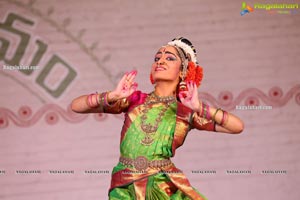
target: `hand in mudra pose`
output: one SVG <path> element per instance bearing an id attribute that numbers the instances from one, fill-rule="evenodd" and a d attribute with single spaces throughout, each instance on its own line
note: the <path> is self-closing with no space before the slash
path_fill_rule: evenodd
<path id="1" fill-rule="evenodd" d="M 197 87 L 195 83 L 190 82 L 188 83 L 187 84 L 187 91 L 180 92 L 178 96 L 179 96 L 181 103 L 195 111 L 198 111 L 200 104 L 198 96 L 198 91 Z"/>
<path id="2" fill-rule="evenodd" d="M 137 71 L 135 70 L 132 71 L 123 75 L 122 79 L 119 82 L 117 86 L 113 91 L 109 93 L 108 98 L 111 101 L 116 101 L 116 100 L 129 97 L 132 93 L 136 91 L 138 85 L 134 80 L 137 74 Z"/>

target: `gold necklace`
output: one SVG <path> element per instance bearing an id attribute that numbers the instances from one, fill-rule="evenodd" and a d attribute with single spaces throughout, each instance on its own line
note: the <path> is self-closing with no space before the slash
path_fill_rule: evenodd
<path id="1" fill-rule="evenodd" d="M 145 104 L 145 109 L 141 112 L 143 113 L 141 117 L 141 128 L 144 133 L 145 133 L 145 137 L 141 140 L 141 144 L 149 146 L 150 145 L 154 142 L 154 139 L 152 137 L 156 132 L 158 128 L 158 126 L 161 121 L 161 120 L 165 113 L 168 109 L 171 104 L 176 101 L 175 97 L 174 96 L 162 97 L 158 96 L 153 92 L 149 95 L 148 95 L 144 104 Z M 157 117 L 155 121 L 154 125 L 150 124 L 151 123 L 146 123 L 147 118 L 147 114 L 150 108 L 150 104 L 154 104 L 157 103 L 165 103 L 165 105 L 160 112 Z"/>

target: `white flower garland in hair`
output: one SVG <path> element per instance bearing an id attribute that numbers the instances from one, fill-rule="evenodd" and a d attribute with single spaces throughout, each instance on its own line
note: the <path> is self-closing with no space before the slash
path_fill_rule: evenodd
<path id="1" fill-rule="evenodd" d="M 195 53 L 191 47 L 187 44 L 179 40 L 175 40 L 175 41 L 168 42 L 168 45 L 175 46 L 177 46 L 181 48 L 185 51 L 186 55 L 188 53 L 191 57 L 191 61 L 195 63 L 197 63 L 197 59 Z"/>

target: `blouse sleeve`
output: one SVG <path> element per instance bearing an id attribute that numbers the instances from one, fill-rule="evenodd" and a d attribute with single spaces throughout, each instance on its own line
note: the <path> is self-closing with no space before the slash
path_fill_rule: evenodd
<path id="1" fill-rule="evenodd" d="M 203 117 L 200 117 L 200 116 L 198 112 L 194 112 L 192 116 L 191 122 L 192 128 L 195 128 L 199 130 L 214 131 L 215 131 L 215 122 L 211 120 L 209 120 Z"/>
<path id="2" fill-rule="evenodd" d="M 122 98 L 124 99 L 120 99 L 115 102 L 111 104 L 107 104 L 103 105 L 103 112 L 106 113 L 115 114 L 119 114 L 123 112 L 127 112 L 126 111 L 129 105 L 129 101 L 128 98 Z"/>
<path id="3" fill-rule="evenodd" d="M 200 116 L 199 112 L 196 112 L 194 111 L 190 108 L 184 105 L 180 102 L 178 102 L 177 113 L 177 118 L 181 119 L 181 120 L 186 122 L 189 126 L 189 129 L 193 129 L 195 128 L 199 130 L 214 131 L 215 131 L 215 122 L 211 120 L 209 120 Z"/>
<path id="4" fill-rule="evenodd" d="M 126 98 L 120 99 L 115 102 L 110 104 L 106 104 L 104 103 L 102 107 L 102 112 L 107 113 L 115 114 L 119 114 L 123 112 L 127 112 L 137 105 L 143 102 L 145 99 L 147 95 L 148 94 L 143 93 L 140 91 L 136 91 L 128 97 Z"/>

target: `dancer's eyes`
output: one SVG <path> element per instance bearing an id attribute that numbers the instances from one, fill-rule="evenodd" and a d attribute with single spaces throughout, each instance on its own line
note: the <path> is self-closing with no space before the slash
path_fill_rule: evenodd
<path id="1" fill-rule="evenodd" d="M 171 61 L 175 61 L 176 59 L 177 58 L 171 55 L 168 55 L 166 58 L 166 60 Z M 161 57 L 162 56 L 156 56 L 154 59 L 155 62 L 159 61 Z"/>
<path id="2" fill-rule="evenodd" d="M 166 60 L 171 61 L 175 61 L 176 59 L 176 57 L 171 56 L 167 56 Z"/>
<path id="3" fill-rule="evenodd" d="M 154 59 L 155 62 L 159 61 L 160 57 L 156 56 Z"/>

